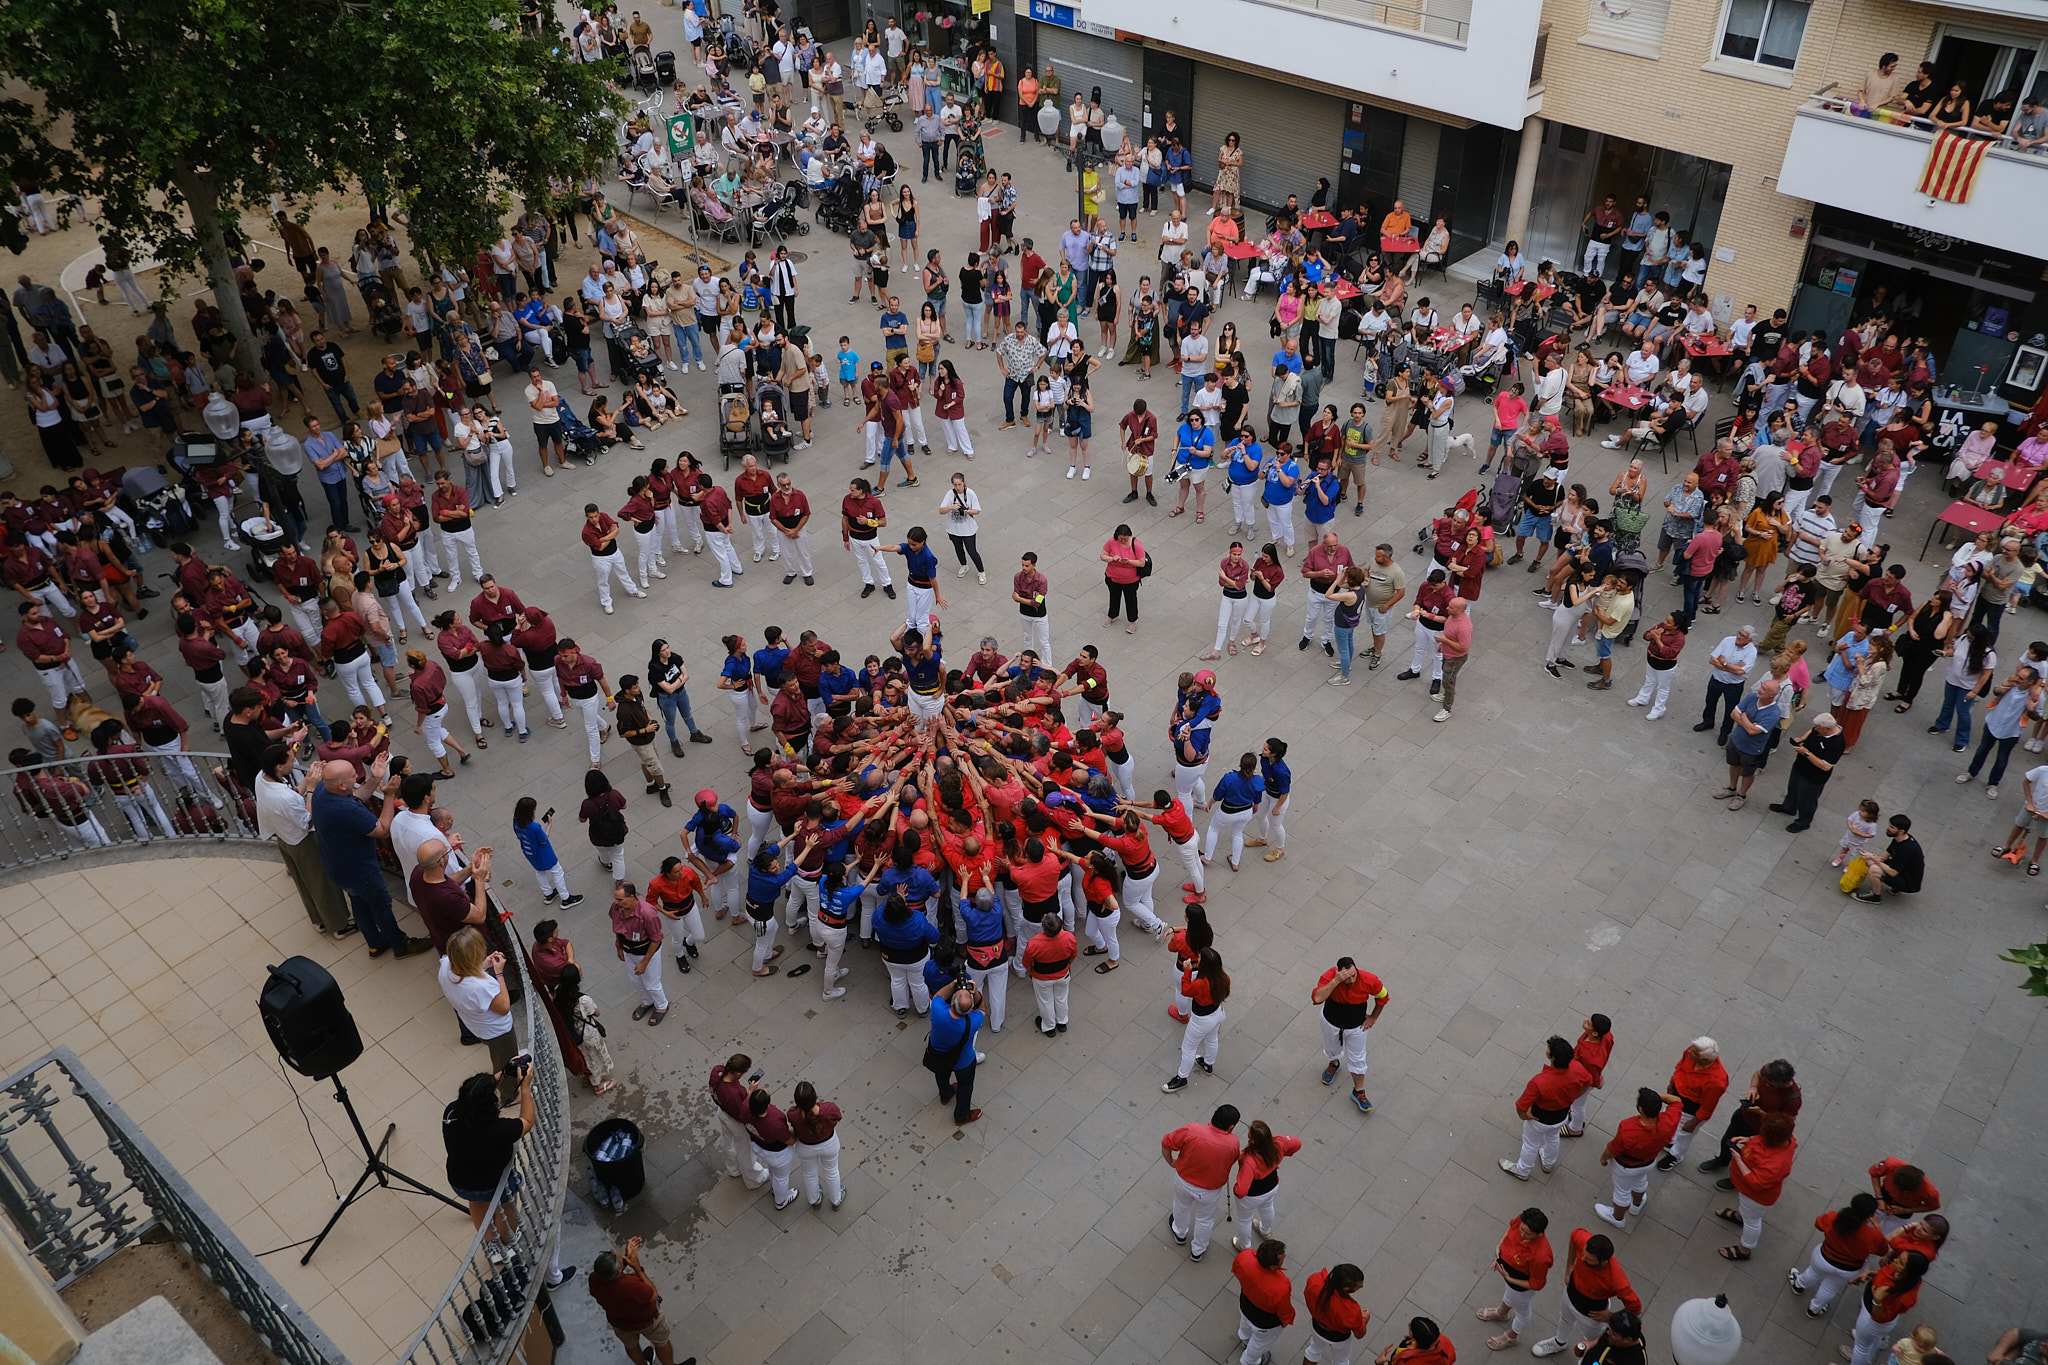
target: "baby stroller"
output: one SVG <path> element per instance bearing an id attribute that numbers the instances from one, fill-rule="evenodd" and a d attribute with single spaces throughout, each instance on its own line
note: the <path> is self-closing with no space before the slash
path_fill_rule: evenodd
<path id="1" fill-rule="evenodd" d="M 664 50 L 654 54 L 656 87 L 664 89 L 671 87 L 675 84 L 677 75 L 677 61 L 675 52 L 671 50 Z"/>
<path id="2" fill-rule="evenodd" d="M 182 489 L 170 485 L 159 466 L 141 466 L 127 471 L 122 477 L 122 500 L 137 526 L 157 545 L 165 545 L 189 535 L 196 523 Z"/>
<path id="3" fill-rule="evenodd" d="M 814 216 L 819 225 L 830 231 L 850 236 L 857 220 L 862 200 L 860 190 L 850 176 L 843 176 L 822 187 L 817 196 L 817 206 Z"/>
<path id="4" fill-rule="evenodd" d="M 394 341 L 405 325 L 404 317 L 381 278 L 365 278 L 360 281 L 359 288 L 370 313 L 370 328 L 388 343 Z"/>
<path id="5" fill-rule="evenodd" d="M 976 195 L 985 164 L 981 140 L 977 126 L 958 145 L 954 173 L 955 177 L 953 191 L 956 197 L 972 197 Z"/>
<path id="6" fill-rule="evenodd" d="M 733 16 L 729 13 L 721 16 L 722 30 L 719 43 L 724 48 L 729 66 L 735 71 L 750 71 L 755 66 L 757 58 L 753 42 L 737 28 Z"/>
<path id="7" fill-rule="evenodd" d="M 785 241 L 793 230 L 800 233 L 809 232 L 809 225 L 794 218 L 795 203 L 789 186 L 779 181 L 771 181 L 769 190 L 761 203 L 750 211 L 750 244 L 758 247 L 766 236 Z"/>
<path id="8" fill-rule="evenodd" d="M 764 466 L 779 458 L 788 463 L 795 439 L 790 424 L 790 406 L 786 390 L 779 383 L 764 380 L 757 387 L 755 411 L 759 429 L 758 447 Z M 779 419 L 779 433 L 771 431 L 767 416 L 771 406 Z"/>
<path id="9" fill-rule="evenodd" d="M 758 445 L 754 425 L 754 416 L 743 385 L 721 385 L 718 397 L 719 429 L 719 446 L 724 468 L 729 469 L 732 460 L 757 451 Z"/>
<path id="10" fill-rule="evenodd" d="M 269 580 L 271 570 L 287 540 L 286 527 L 274 518 L 266 516 L 264 506 L 260 501 L 243 500 L 235 503 L 230 514 L 233 521 L 240 529 L 253 558 L 245 566 L 249 580 Z"/>
<path id="11" fill-rule="evenodd" d="M 636 378 L 659 379 L 663 367 L 659 354 L 654 350 L 645 330 L 636 325 L 622 331 L 617 340 L 630 362 L 630 369 Z M 641 344 L 635 348 L 636 340 Z"/>
<path id="12" fill-rule="evenodd" d="M 564 400 L 558 407 L 561 431 L 566 451 L 589 462 L 607 450 L 614 442 L 596 431 L 576 415 Z"/>
<path id="13" fill-rule="evenodd" d="M 655 57 L 645 44 L 632 47 L 629 60 L 632 82 L 636 89 L 648 92 L 658 87 L 658 77 Z"/>
<path id="14" fill-rule="evenodd" d="M 1525 452 L 1515 452 L 1504 456 L 1502 465 L 1489 492 L 1488 507 L 1491 524 L 1496 534 L 1508 534 L 1518 522 L 1521 511 L 1520 496 L 1525 483 L 1531 472 L 1531 459 Z"/>
<path id="15" fill-rule="evenodd" d="M 906 103 L 906 95 L 900 90 L 890 90 L 880 96 L 879 107 L 871 112 L 864 103 L 862 110 L 863 124 L 867 131 L 873 132 L 879 123 L 885 123 L 893 131 L 903 131 L 902 117 L 896 111 Z"/>

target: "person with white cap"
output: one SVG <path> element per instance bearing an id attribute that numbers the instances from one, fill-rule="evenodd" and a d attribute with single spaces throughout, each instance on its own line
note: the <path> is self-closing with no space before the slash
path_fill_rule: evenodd
<path id="1" fill-rule="evenodd" d="M 1717 1041 L 1708 1036 L 1702 1036 L 1689 1043 L 1673 1071 L 1667 1091 L 1679 1096 L 1683 1116 L 1665 1152 L 1657 1159 L 1656 1168 L 1661 1172 L 1669 1171 L 1681 1161 L 1689 1150 L 1696 1130 L 1710 1117 L 1729 1084 L 1728 1073 L 1721 1061 Z"/>

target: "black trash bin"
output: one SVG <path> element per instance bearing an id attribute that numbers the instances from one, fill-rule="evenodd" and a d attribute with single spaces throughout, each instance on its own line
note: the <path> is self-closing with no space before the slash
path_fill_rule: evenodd
<path id="1" fill-rule="evenodd" d="M 636 1125 L 624 1118 L 612 1118 L 595 1125 L 587 1135 L 583 1147 L 584 1153 L 591 1160 L 594 1180 L 616 1190 L 622 1198 L 632 1198 L 644 1188 L 644 1136 Z M 627 1147 L 623 1154 L 602 1158 L 598 1154 L 608 1146 L 615 1146 L 614 1134 L 623 1136 Z"/>

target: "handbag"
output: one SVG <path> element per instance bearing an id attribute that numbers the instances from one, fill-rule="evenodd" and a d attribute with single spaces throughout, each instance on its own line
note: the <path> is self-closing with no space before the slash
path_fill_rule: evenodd
<path id="1" fill-rule="evenodd" d="M 387 435 L 376 439 L 373 449 L 373 455 L 380 460 L 400 453 L 402 446 L 400 439 L 395 435 Z"/>
<path id="2" fill-rule="evenodd" d="M 917 361 L 922 364 L 928 364 L 934 362 L 937 357 L 937 343 L 921 338 L 917 343 L 916 350 Z"/>
<path id="3" fill-rule="evenodd" d="M 1154 571 L 1154 562 L 1148 551 L 1143 562 L 1138 568 L 1137 573 L 1140 580 L 1149 578 Z"/>

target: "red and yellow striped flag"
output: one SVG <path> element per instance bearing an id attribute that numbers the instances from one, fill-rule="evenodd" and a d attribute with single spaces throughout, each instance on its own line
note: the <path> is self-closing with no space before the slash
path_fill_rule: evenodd
<path id="1" fill-rule="evenodd" d="M 1931 198 L 1954 203 L 1965 203 L 1969 201 L 1982 160 L 1991 143 L 1990 139 L 1974 137 L 1950 131 L 1943 131 L 1934 139 L 1917 191 Z"/>

